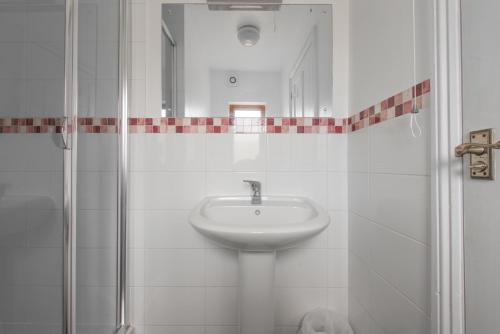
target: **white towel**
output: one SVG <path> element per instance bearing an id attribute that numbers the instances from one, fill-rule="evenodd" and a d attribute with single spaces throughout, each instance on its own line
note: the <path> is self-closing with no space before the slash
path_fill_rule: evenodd
<path id="1" fill-rule="evenodd" d="M 341 315 L 333 311 L 326 309 L 322 308 L 318 308 L 306 314 L 302 320 L 300 329 L 298 334 L 353 334 L 352 329 L 345 318 Z"/>

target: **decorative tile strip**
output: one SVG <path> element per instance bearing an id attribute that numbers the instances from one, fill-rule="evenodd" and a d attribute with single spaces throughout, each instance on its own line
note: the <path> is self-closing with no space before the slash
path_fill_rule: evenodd
<path id="1" fill-rule="evenodd" d="M 381 102 L 347 118 L 281 118 L 277 117 L 265 118 L 232 118 L 226 117 L 220 118 L 204 117 L 182 118 L 129 118 L 129 133 L 176 133 L 180 134 L 201 133 L 215 134 L 226 133 L 259 134 L 263 133 L 276 134 L 287 134 L 291 133 L 302 134 L 320 133 L 329 134 L 339 134 L 357 131 L 412 112 L 414 102 L 419 110 L 430 106 L 430 80 L 426 80 Z M 63 128 L 63 118 L 0 118 L 0 133 L 60 133 Z M 118 118 L 78 118 L 78 131 L 82 133 L 102 134 L 106 133 L 111 134 L 118 132 Z"/>
<path id="2" fill-rule="evenodd" d="M 93 133 L 97 134 L 112 133 L 118 133 L 118 118 L 78 118 L 78 132 L 83 133 Z"/>
<path id="3" fill-rule="evenodd" d="M 327 118 L 129 118 L 129 131 L 132 133 L 207 133 L 211 134 L 226 133 L 242 133 L 247 134 L 258 133 L 345 133 L 349 127 L 343 124 L 343 119 Z"/>
<path id="4" fill-rule="evenodd" d="M 0 118 L 0 133 L 10 134 L 11 133 L 31 134 L 48 133 L 61 133 L 63 128 L 63 118 Z"/>
<path id="5" fill-rule="evenodd" d="M 367 108 L 360 112 L 349 117 L 345 121 L 349 127 L 348 131 L 351 132 L 358 131 L 364 128 L 398 117 L 411 113 L 415 104 L 417 109 L 421 110 L 430 106 L 430 96 L 431 84 L 429 79 L 408 89 L 388 98 L 373 106 Z"/>

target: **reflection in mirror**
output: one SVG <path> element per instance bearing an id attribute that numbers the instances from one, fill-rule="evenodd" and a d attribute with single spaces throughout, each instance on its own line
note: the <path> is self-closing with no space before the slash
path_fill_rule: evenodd
<path id="1" fill-rule="evenodd" d="M 206 4 L 162 4 L 161 72 L 162 76 L 162 117 L 332 117 L 332 53 L 333 29 L 331 5 L 281 5 L 275 10 L 260 11 L 244 10 L 210 10 Z"/>

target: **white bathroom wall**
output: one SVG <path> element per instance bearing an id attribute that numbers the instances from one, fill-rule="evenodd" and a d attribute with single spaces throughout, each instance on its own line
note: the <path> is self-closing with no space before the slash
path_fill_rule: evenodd
<path id="1" fill-rule="evenodd" d="M 430 312 L 430 182 L 430 129 L 429 116 L 433 109 L 425 108 L 417 116 L 423 131 L 422 136 L 413 139 L 409 125 L 411 115 L 405 115 L 350 133 L 348 137 L 349 201 L 349 317 L 356 334 L 402 333 L 429 334 Z M 376 2 L 369 0 L 352 0 L 350 10 L 350 47 L 351 61 L 350 92 L 351 114 L 356 113 L 385 99 L 411 87 L 413 82 L 412 0 L 385 0 Z M 416 1 L 417 45 L 417 82 L 432 78 L 432 3 L 427 1 Z"/>
<path id="2" fill-rule="evenodd" d="M 211 333 L 237 333 L 238 317 L 238 302 L 237 298 L 238 276 L 237 252 L 219 247 L 201 236 L 190 226 L 187 218 L 190 211 L 204 196 L 222 194 L 250 194 L 242 179 L 254 179 L 262 181 L 264 194 L 291 194 L 309 196 L 328 209 L 332 218 L 332 223 L 328 230 L 312 240 L 292 249 L 278 253 L 276 272 L 277 295 L 276 322 L 280 332 L 294 332 L 304 313 L 318 306 L 329 306 L 343 314 L 347 313 L 347 255 L 346 244 L 347 220 L 346 135 L 309 134 L 305 135 L 227 134 L 136 134 L 131 137 L 131 196 L 132 252 L 132 275 L 133 315 L 135 324 L 144 329 L 145 333 L 178 332 L 197 333 L 205 329 Z"/>
<path id="3" fill-rule="evenodd" d="M 276 270 L 277 299 L 276 312 L 276 333 L 295 333 L 301 317 L 308 311 L 320 306 L 328 306 L 346 315 L 347 307 L 347 134 L 157 134 L 131 134 L 130 139 L 131 172 L 130 177 L 131 267 L 131 314 L 138 333 L 238 333 L 238 273 L 237 252 L 217 246 L 194 231 L 188 223 L 188 212 L 205 196 L 219 194 L 249 194 L 249 190 L 242 180 L 250 178 L 262 181 L 264 194 L 293 194 L 311 197 L 328 209 L 333 220 L 328 230 L 314 239 L 291 250 L 279 252 Z M 137 117 L 158 116 L 147 107 L 144 95 L 148 79 L 144 72 L 146 59 L 144 47 L 148 9 L 152 2 L 132 0 L 132 47 L 131 114 Z M 342 110 L 336 110 L 336 117 L 347 116 L 346 102 L 338 99 Z M 346 45 L 339 45 L 339 49 L 347 50 Z"/>
<path id="4" fill-rule="evenodd" d="M 281 72 L 261 72 L 239 71 L 235 72 L 216 70 L 210 70 L 210 89 L 209 89 L 211 105 L 210 110 L 214 111 L 214 113 L 228 117 L 229 113 L 229 104 L 234 103 L 247 103 L 251 102 L 265 104 L 266 106 L 266 117 L 279 117 L 282 115 L 281 92 Z M 227 77 L 229 73 L 235 73 L 238 77 L 238 87 L 233 87 L 227 84 Z"/>

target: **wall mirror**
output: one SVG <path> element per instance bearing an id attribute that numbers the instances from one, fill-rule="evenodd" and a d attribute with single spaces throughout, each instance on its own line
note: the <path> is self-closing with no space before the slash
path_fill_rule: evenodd
<path id="1" fill-rule="evenodd" d="M 332 117 L 332 65 L 333 40 L 332 5 L 279 5 L 266 10 L 210 8 L 205 4 L 161 4 L 161 26 L 156 27 L 161 34 L 161 73 L 161 78 L 156 75 L 157 80 L 161 81 L 161 117 Z"/>

